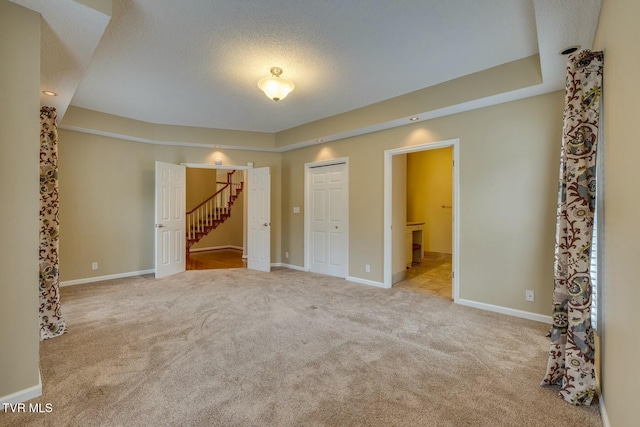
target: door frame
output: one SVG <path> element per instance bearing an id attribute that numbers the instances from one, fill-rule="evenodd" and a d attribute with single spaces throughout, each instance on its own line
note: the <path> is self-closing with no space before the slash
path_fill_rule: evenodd
<path id="1" fill-rule="evenodd" d="M 304 178 L 304 267 L 304 271 L 309 272 L 311 263 L 311 240 L 310 236 L 311 230 L 311 217 L 309 208 L 311 205 L 311 193 L 310 189 L 311 181 L 311 169 L 318 167 L 327 166 L 344 163 L 346 167 L 347 180 L 349 176 L 349 157 L 342 157 L 328 160 L 305 163 Z M 346 265 L 346 273 L 345 278 L 349 276 L 349 188 L 349 181 L 347 181 L 346 196 L 347 201 L 346 214 L 346 229 L 345 251 L 346 257 L 345 261 Z"/>
<path id="2" fill-rule="evenodd" d="M 406 154 L 450 147 L 453 149 L 453 159 L 452 212 L 453 216 L 452 237 L 452 295 L 455 303 L 459 301 L 459 278 L 460 202 L 459 152 L 460 146 L 459 138 L 430 142 L 411 146 L 385 150 L 384 155 L 384 232 L 383 242 L 384 247 L 383 282 L 384 288 L 392 288 L 392 239 L 393 235 L 392 224 L 392 159 L 394 155 Z M 396 230 L 396 232 L 404 232 L 404 230 Z"/>

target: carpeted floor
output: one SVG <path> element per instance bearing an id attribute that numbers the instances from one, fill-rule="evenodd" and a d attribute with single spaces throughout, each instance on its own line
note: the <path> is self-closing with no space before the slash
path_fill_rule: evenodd
<path id="1" fill-rule="evenodd" d="M 329 277 L 284 269 L 263 273 L 242 269 L 185 272 L 159 281 L 147 276 L 62 288 L 62 303 L 69 330 L 64 336 L 41 343 L 42 396 L 29 403 L 51 404 L 52 413 L 18 414 L 0 413 L 0 425 L 145 426 L 157 425 L 204 426 L 602 426 L 597 407 L 574 407 L 557 398 L 557 389 L 538 386 L 545 370 L 548 345 L 547 325 L 457 305 L 443 299 L 399 288 L 384 290 Z"/>

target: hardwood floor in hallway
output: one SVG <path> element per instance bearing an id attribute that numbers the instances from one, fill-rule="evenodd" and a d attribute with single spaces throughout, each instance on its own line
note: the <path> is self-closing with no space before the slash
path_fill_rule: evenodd
<path id="1" fill-rule="evenodd" d="M 419 292 L 452 300 L 452 261 L 451 257 L 444 257 L 435 259 L 423 258 L 421 263 L 412 267 L 407 270 L 407 277 L 402 281 L 394 285 L 394 287 L 399 287 Z"/>
<path id="2" fill-rule="evenodd" d="M 247 264 L 246 260 L 242 258 L 242 250 L 234 249 L 217 249 L 214 250 L 194 252 L 190 253 L 186 268 L 188 270 L 226 269 L 231 268 L 246 268 Z"/>

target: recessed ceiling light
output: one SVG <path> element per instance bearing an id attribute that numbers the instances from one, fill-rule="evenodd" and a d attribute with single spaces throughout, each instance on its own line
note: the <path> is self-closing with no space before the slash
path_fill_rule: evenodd
<path id="1" fill-rule="evenodd" d="M 419 118 L 417 117 L 412 117 L 408 120 L 415 121 L 419 120 Z"/>
<path id="2" fill-rule="evenodd" d="M 52 91 L 45 90 L 41 92 L 44 93 L 42 94 L 49 96 L 57 96 L 58 94 Z"/>
<path id="3" fill-rule="evenodd" d="M 325 141 L 322 139 L 316 139 L 317 144 L 318 143 L 321 143 Z"/>
<path id="4" fill-rule="evenodd" d="M 580 49 L 580 46 L 576 45 L 576 46 L 567 47 L 560 52 L 560 55 L 568 55 L 575 52 Z"/>

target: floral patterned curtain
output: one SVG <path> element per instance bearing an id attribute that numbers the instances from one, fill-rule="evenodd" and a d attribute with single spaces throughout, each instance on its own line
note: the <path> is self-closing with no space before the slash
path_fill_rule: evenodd
<path id="1" fill-rule="evenodd" d="M 59 233 L 58 209 L 59 207 L 58 190 L 58 139 L 56 119 L 57 115 L 55 108 L 49 107 L 42 107 L 40 113 L 41 130 L 40 137 L 40 234 L 39 257 L 39 278 L 40 300 L 39 310 L 40 318 L 40 339 L 43 340 L 61 335 L 66 332 L 66 325 L 61 315 L 59 285 L 58 239 Z"/>
<path id="2" fill-rule="evenodd" d="M 566 401 L 575 405 L 590 405 L 595 393 L 594 351 L 594 338 L 590 319 L 591 297 L 590 264 L 595 200 L 597 139 L 600 116 L 600 106 L 602 90 L 603 52 L 582 51 L 568 57 L 567 71 L 557 219 L 555 257 L 554 306 L 548 367 L 542 385 L 560 385 L 559 395 Z"/>

